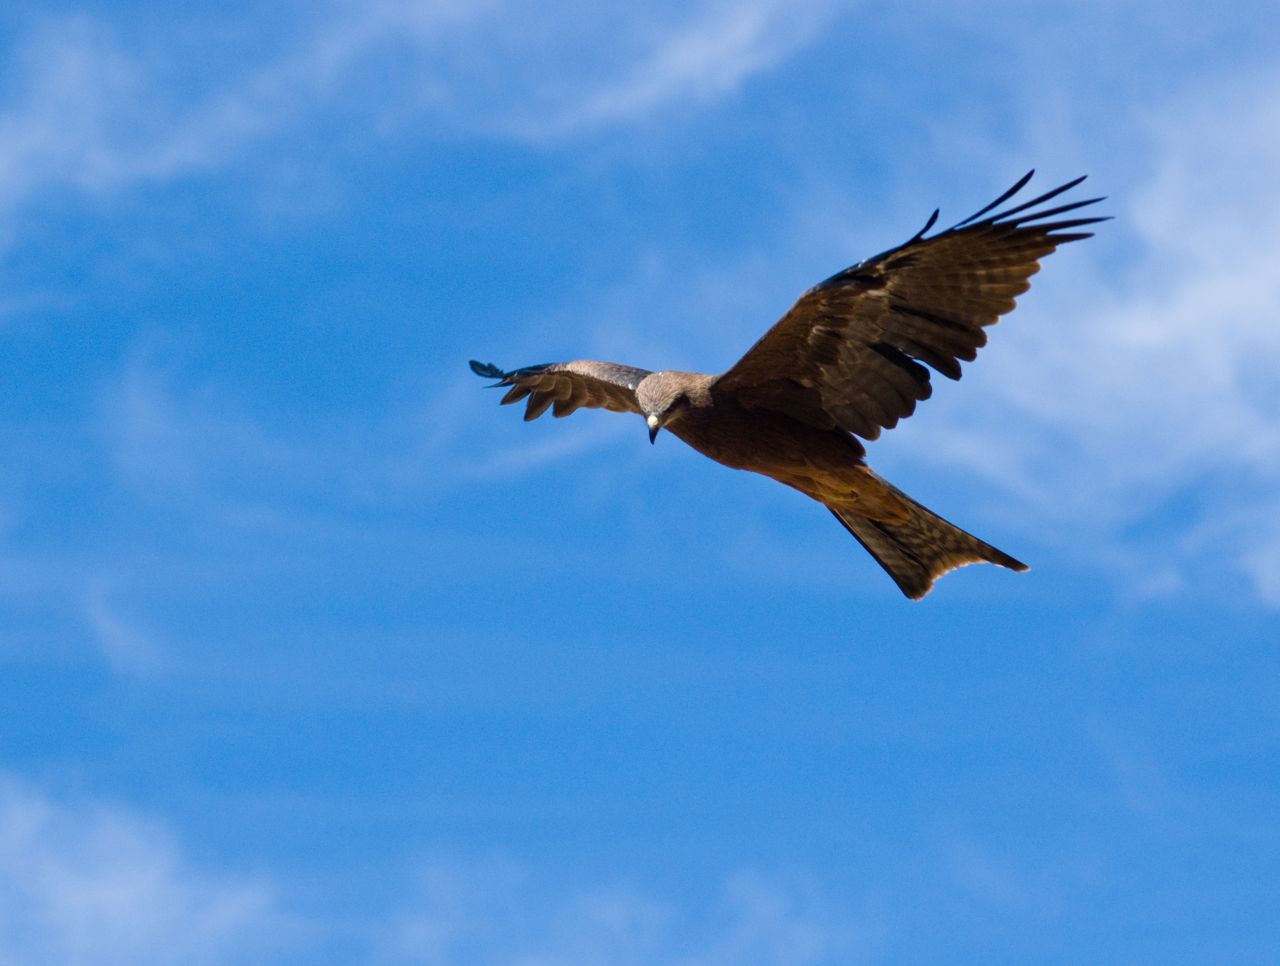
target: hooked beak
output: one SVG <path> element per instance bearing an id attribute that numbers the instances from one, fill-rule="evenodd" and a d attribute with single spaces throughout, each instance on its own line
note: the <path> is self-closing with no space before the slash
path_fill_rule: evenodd
<path id="1" fill-rule="evenodd" d="M 650 415 L 646 417 L 646 422 L 649 429 L 649 438 L 652 445 L 655 441 L 658 434 L 661 428 L 661 423 L 657 415 Z"/>

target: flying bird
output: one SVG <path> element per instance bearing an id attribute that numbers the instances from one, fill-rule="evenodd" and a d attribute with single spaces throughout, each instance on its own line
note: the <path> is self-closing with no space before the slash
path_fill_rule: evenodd
<path id="1" fill-rule="evenodd" d="M 642 415 L 652 444 L 663 428 L 702 454 L 727 466 L 768 476 L 822 503 L 876 560 L 908 598 L 921 599 L 941 575 L 968 563 L 985 561 L 1020 572 L 1028 566 L 938 516 L 877 475 L 866 464 L 862 440 L 873 441 L 931 395 L 930 368 L 955 381 L 987 340 L 985 329 L 1014 308 L 1043 258 L 1062 244 L 1092 236 L 1081 228 L 1107 219 L 1100 217 L 1058 217 L 1104 200 L 1096 197 L 1044 208 L 1044 204 L 1082 183 L 1083 177 L 993 214 L 1027 185 L 1034 170 L 991 203 L 949 229 L 928 235 L 940 215 L 936 209 L 923 228 L 905 243 L 841 271 L 812 288 L 727 371 L 718 375 L 669 370 L 653 371 L 626 365 L 584 360 L 528 366 L 508 371 L 472 360 L 470 369 L 508 389 L 502 404 L 527 399 L 524 420 L 534 420 L 548 409 L 561 418 L 583 406 Z"/>

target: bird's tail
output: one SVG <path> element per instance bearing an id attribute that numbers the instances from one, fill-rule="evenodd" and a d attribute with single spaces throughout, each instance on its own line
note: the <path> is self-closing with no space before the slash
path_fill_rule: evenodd
<path id="1" fill-rule="evenodd" d="M 828 507 L 836 518 L 871 554 L 908 598 L 917 599 L 924 597 L 938 578 L 957 567 L 976 562 L 989 562 L 1020 572 L 1029 570 L 1026 565 L 948 522 L 894 488 L 890 487 L 908 509 L 909 514 L 905 522 L 895 524 L 872 519 L 844 508 Z"/>

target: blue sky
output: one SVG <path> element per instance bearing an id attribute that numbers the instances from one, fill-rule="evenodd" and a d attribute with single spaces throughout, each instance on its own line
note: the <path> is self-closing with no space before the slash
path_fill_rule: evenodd
<path id="1" fill-rule="evenodd" d="M 0 698 L 0 963 L 728 963 L 1275 962 L 1280 898 L 1280 323 L 1280 25 L 1263 4 L 959 2 L 899 8 L 817 1 L 622 5 L 381 1 L 356 4 L 35 4 L 0 12 Z M 713 372 L 728 366 L 809 284 L 912 235 L 936 205 L 955 221 L 1033 168 L 1045 187 L 1086 172 L 1116 221 L 1055 255 L 975 365 L 869 450 L 873 466 L 926 504 L 1032 565 L 1030 575 L 967 567 L 913 605 L 822 509 L 777 484 L 720 468 L 632 419 L 594 411 L 526 425 L 466 370 L 469 357 L 513 366 L 580 356 Z"/>

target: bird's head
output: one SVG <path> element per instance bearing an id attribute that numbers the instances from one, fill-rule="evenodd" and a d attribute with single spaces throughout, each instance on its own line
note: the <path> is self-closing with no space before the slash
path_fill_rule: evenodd
<path id="1" fill-rule="evenodd" d="M 691 393 L 695 388 L 691 380 L 694 374 L 669 371 L 650 373 L 636 387 L 636 398 L 649 430 L 651 444 L 655 441 L 658 433 L 662 428 L 680 417 L 690 404 Z"/>

